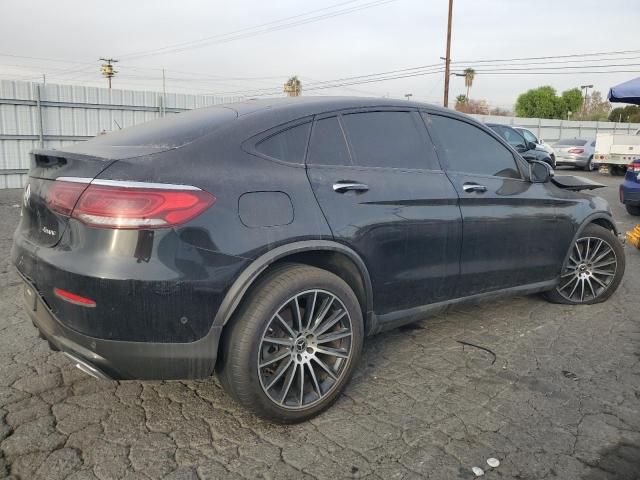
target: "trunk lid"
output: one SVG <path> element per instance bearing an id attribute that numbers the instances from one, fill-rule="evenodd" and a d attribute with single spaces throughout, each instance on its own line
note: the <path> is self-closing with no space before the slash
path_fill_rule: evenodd
<path id="1" fill-rule="evenodd" d="M 68 224 L 68 218 L 52 211 L 47 204 L 47 195 L 58 178 L 68 178 L 88 182 L 94 178 L 116 160 L 114 160 L 73 153 L 50 150 L 37 150 L 32 153 L 32 165 L 22 197 L 22 219 L 19 229 L 21 234 L 28 240 L 37 246 L 50 247 L 57 245 Z"/>

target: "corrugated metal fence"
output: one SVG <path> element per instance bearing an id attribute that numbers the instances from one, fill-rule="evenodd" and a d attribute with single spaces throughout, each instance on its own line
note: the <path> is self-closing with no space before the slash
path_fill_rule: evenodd
<path id="1" fill-rule="evenodd" d="M 111 131 L 154 119 L 168 113 L 174 113 L 210 105 L 240 101 L 243 97 L 228 97 L 182 94 L 166 94 L 166 100 L 162 93 L 147 91 L 135 91 L 78 86 L 47 84 L 0 80 L 0 188 L 17 188 L 23 186 L 29 165 L 29 152 L 35 148 L 59 148 L 67 144 L 89 139 L 103 131 Z M 478 120 L 527 127 L 541 138 L 550 143 L 562 138 L 584 137 L 593 139 L 598 132 L 632 133 L 639 128 L 640 124 L 572 121 L 526 118 L 474 115 Z"/>
<path id="2" fill-rule="evenodd" d="M 574 138 L 595 139 L 597 133 L 633 134 L 636 130 L 640 129 L 640 124 L 636 123 L 624 123 L 597 121 L 574 121 L 550 119 L 529 118 L 481 115 L 471 115 L 481 121 L 487 123 L 497 123 L 526 128 L 534 133 L 539 138 L 550 144 L 562 139 Z"/>
<path id="3" fill-rule="evenodd" d="M 30 161 L 29 152 L 35 148 L 59 148 L 70 143 L 86 140 L 104 131 L 110 131 L 155 119 L 165 114 L 176 113 L 204 106 L 239 101 L 242 97 L 227 97 L 168 93 L 164 103 L 162 93 L 146 91 L 134 91 L 78 86 L 47 84 L 0 80 L 0 188 L 18 188 L 24 184 Z"/>

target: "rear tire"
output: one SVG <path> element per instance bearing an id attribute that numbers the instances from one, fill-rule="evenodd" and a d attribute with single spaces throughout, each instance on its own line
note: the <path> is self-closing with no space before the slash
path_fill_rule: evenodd
<path id="1" fill-rule="evenodd" d="M 615 165 L 610 167 L 610 171 L 612 176 L 624 176 L 626 173 L 626 167 L 617 165 Z"/>
<path id="2" fill-rule="evenodd" d="M 235 400 L 261 417 L 281 423 L 295 423 L 314 417 L 334 403 L 349 379 L 361 355 L 364 333 L 362 311 L 354 292 L 342 279 L 330 272 L 314 267 L 297 264 L 285 264 L 266 274 L 244 300 L 228 326 L 223 339 L 221 361 L 218 367 L 219 377 L 224 388 Z"/>
<path id="3" fill-rule="evenodd" d="M 568 257 L 562 270 L 559 284 L 556 288 L 543 294 L 546 299 L 553 303 L 580 305 L 601 303 L 608 299 L 617 289 L 623 277 L 625 269 L 625 256 L 623 246 L 614 233 L 601 226 L 594 224 L 587 225 L 572 245 Z"/>
<path id="4" fill-rule="evenodd" d="M 625 207 L 628 213 L 633 216 L 640 216 L 640 206 L 635 206 L 627 204 L 625 204 Z"/>

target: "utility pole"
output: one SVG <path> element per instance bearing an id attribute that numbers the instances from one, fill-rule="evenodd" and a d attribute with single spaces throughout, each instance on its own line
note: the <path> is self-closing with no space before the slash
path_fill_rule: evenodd
<path id="1" fill-rule="evenodd" d="M 593 88 L 594 87 L 591 83 L 591 85 L 581 85 L 580 89 L 584 90 L 584 96 L 583 109 L 582 107 L 583 113 L 586 109 L 588 97 L 588 90 L 589 88 Z"/>
<path id="2" fill-rule="evenodd" d="M 46 86 L 46 76 L 43 72 L 42 76 L 43 82 L 43 86 Z"/>
<path id="3" fill-rule="evenodd" d="M 111 85 L 112 83 L 111 79 L 118 71 L 114 70 L 113 64 L 118 62 L 118 59 L 108 58 L 99 58 L 106 63 L 101 64 L 101 71 L 102 75 L 108 79 L 108 88 L 111 89 Z"/>
<path id="4" fill-rule="evenodd" d="M 451 44 L 452 15 L 453 5 L 453 0 L 449 0 L 448 16 L 447 37 L 445 65 L 444 95 L 444 107 L 447 108 L 448 106 L 449 89 L 449 85 L 450 75 L 449 76 L 451 58 L 450 54 Z"/>
<path id="5" fill-rule="evenodd" d="M 412 93 L 408 93 L 404 95 L 408 102 L 410 99 L 413 95 Z"/>

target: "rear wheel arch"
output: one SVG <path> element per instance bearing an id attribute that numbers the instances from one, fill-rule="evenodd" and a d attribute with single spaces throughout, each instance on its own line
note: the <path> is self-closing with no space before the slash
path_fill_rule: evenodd
<path id="1" fill-rule="evenodd" d="M 233 284 L 224 298 L 213 322 L 213 326 L 225 326 L 230 320 L 242 301 L 254 286 L 258 284 L 259 280 L 274 269 L 284 264 L 296 263 L 313 266 L 323 269 L 335 274 L 347 282 L 354 292 L 361 306 L 366 330 L 370 325 L 370 320 L 373 302 L 371 280 L 366 265 L 357 253 L 350 248 L 337 242 L 322 240 L 312 240 L 291 243 L 273 249 L 254 260 L 240 275 Z"/>

